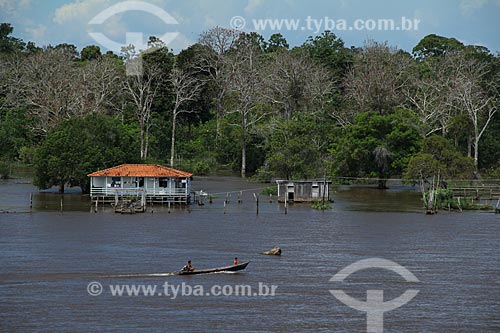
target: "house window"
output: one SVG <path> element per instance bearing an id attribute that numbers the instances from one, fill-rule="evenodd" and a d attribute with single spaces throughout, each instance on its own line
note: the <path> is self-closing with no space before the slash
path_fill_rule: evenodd
<path id="1" fill-rule="evenodd" d="M 112 177 L 111 187 L 120 187 L 121 185 L 121 177 Z"/>
<path id="2" fill-rule="evenodd" d="M 139 177 L 137 178 L 136 179 L 137 184 L 138 182 L 138 187 L 142 187 L 140 188 L 144 187 L 144 177 Z"/>
<path id="3" fill-rule="evenodd" d="M 169 178 L 159 178 L 159 187 L 167 188 L 168 186 Z"/>

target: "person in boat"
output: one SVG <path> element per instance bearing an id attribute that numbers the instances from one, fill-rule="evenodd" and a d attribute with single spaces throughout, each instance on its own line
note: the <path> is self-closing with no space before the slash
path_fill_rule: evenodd
<path id="1" fill-rule="evenodd" d="M 238 265 L 238 259 L 236 256 L 233 261 L 233 265 Z"/>
<path id="2" fill-rule="evenodd" d="M 182 271 L 184 271 L 189 272 L 194 271 L 194 267 L 191 262 L 191 260 L 188 260 L 187 264 L 183 267 Z"/>

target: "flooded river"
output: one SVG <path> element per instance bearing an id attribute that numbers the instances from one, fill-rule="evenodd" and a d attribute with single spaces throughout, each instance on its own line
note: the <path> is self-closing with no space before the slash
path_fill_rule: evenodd
<path id="1" fill-rule="evenodd" d="M 285 216 L 284 206 L 261 196 L 258 216 L 253 196 L 262 184 L 248 183 L 236 178 L 195 178 L 194 187 L 215 195 L 213 204 L 171 209 L 157 207 L 142 214 L 120 215 L 101 207 L 94 213 L 87 197 L 77 194 L 38 193 L 30 184 L 18 180 L 0 183 L 0 210 L 10 213 L 0 213 L 0 332 L 367 332 L 366 313 L 349 307 L 335 298 L 329 290 L 340 290 L 365 303 L 368 290 L 383 290 L 385 303 L 399 296 L 409 289 L 419 290 L 417 296 L 406 304 L 383 315 L 383 332 L 500 332 L 500 215 L 486 212 L 448 213 L 427 216 L 422 213 L 419 193 L 407 190 L 387 190 L 338 188 L 333 196 L 336 201 L 331 210 L 317 211 L 304 204 L 290 206 Z M 347 276 L 343 282 L 330 282 L 331 278 L 345 267 L 361 259 L 383 258 L 404 266 L 415 275 L 419 282 L 409 282 L 394 272 L 379 268 L 364 269 Z M 229 265 L 235 257 L 251 263 L 242 272 L 189 276 L 148 276 L 152 274 L 177 271 L 190 258 L 199 269 Z M 126 285 L 158 287 L 153 295 L 114 296 L 111 287 Z M 223 202 L 227 191 L 244 190 L 241 204 L 237 204 L 237 193 L 232 193 L 225 212 Z M 277 245 L 283 249 L 282 256 L 266 256 L 259 253 Z M 250 286 L 251 295 L 235 295 L 236 286 Z M 30 192 L 34 192 L 33 211 L 29 212 Z M 173 289 L 164 289 L 165 284 L 180 291 L 174 298 Z M 193 290 L 203 289 L 203 295 L 194 295 Z"/>

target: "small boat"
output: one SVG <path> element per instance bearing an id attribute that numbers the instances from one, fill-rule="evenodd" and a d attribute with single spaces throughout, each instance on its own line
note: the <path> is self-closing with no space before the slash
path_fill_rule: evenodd
<path id="1" fill-rule="evenodd" d="M 187 271 L 180 270 L 180 271 L 173 273 L 176 275 L 188 275 L 203 274 L 219 272 L 233 272 L 242 270 L 246 268 L 249 263 L 250 262 L 244 262 L 239 264 L 215 268 L 199 270 Z"/>

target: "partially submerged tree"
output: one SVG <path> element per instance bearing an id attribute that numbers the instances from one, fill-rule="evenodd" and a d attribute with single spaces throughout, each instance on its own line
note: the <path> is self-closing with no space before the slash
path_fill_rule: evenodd
<path id="1" fill-rule="evenodd" d="M 440 179 L 440 186 L 447 187 L 447 181 L 455 179 L 469 179 L 474 176 L 474 163 L 472 159 L 464 156 L 457 151 L 444 137 L 433 135 L 424 139 L 421 150 L 410 159 L 404 177 L 407 182 L 430 184 L 433 179 L 437 179 L 438 175 Z"/>
<path id="2" fill-rule="evenodd" d="M 394 114 L 383 115 L 373 112 L 363 113 L 357 116 L 353 125 L 346 128 L 345 133 L 336 144 L 331 151 L 334 157 L 333 166 L 333 173 L 337 175 L 356 177 L 379 177 L 379 188 L 386 188 L 387 178 L 402 174 L 410 158 L 420 149 L 420 136 L 417 129 L 418 118 L 411 110 L 397 110 Z"/>
<path id="3" fill-rule="evenodd" d="M 84 193 L 88 192 L 89 179 L 86 175 L 96 170 L 113 166 L 118 164 L 138 162 L 138 143 L 134 130 L 123 124 L 118 120 L 111 117 L 93 114 L 84 118 L 70 119 L 63 122 L 53 131 L 49 133 L 46 139 L 36 151 L 35 164 L 36 171 L 34 184 L 40 188 L 45 189 L 58 185 L 60 193 L 64 192 L 65 186 L 80 186 Z"/>

